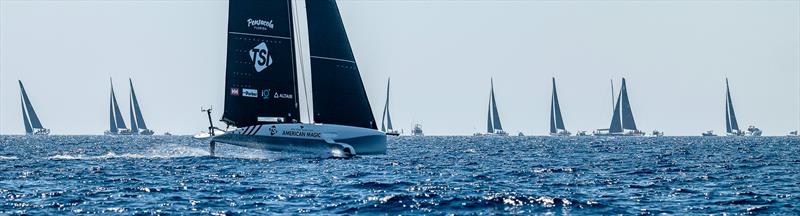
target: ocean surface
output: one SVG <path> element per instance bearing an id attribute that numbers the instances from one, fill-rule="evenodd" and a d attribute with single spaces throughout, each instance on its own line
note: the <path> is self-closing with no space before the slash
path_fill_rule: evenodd
<path id="1" fill-rule="evenodd" d="M 193 214 L 248 215 L 309 213 L 314 214 L 543 214 L 563 215 L 656 214 L 761 214 L 800 215 L 800 137 L 700 137 L 616 138 L 573 137 L 567 138 L 535 137 L 390 137 L 388 155 L 337 159 L 316 155 L 257 151 L 226 145 L 217 146 L 218 157 L 208 156 L 207 141 L 184 136 L 118 137 L 96 136 L 54 136 L 44 137 L 0 136 L 0 214 L 62 215 L 67 214 Z"/>

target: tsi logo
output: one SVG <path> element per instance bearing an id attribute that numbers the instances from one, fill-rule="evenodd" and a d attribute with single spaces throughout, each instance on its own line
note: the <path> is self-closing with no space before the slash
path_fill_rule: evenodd
<path id="1" fill-rule="evenodd" d="M 271 135 L 275 135 L 277 132 L 276 126 L 273 125 L 273 126 L 269 128 L 270 134 Z"/>
<path id="2" fill-rule="evenodd" d="M 249 52 L 250 58 L 254 63 L 254 66 L 257 72 L 261 72 L 273 63 L 273 61 L 266 44 L 265 42 L 262 42 L 255 47 Z"/>
<path id="3" fill-rule="evenodd" d="M 257 98 L 258 96 L 258 91 L 255 89 L 250 89 L 242 88 L 241 90 L 242 96 L 246 97 L 250 97 Z"/>

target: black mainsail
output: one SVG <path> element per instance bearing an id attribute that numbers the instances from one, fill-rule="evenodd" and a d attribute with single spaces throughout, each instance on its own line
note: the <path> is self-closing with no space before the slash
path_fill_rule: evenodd
<path id="1" fill-rule="evenodd" d="M 222 120 L 231 126 L 242 127 L 266 123 L 293 122 L 300 122 L 297 92 L 295 41 L 291 0 L 231 0 L 229 4 L 228 36 L 225 90 L 225 107 Z"/>
<path id="2" fill-rule="evenodd" d="M 626 82 L 625 78 L 623 78 L 619 96 L 616 102 L 612 119 L 611 125 L 609 128 L 609 133 L 623 133 L 625 129 L 632 130 L 636 131 L 637 129 L 628 97 L 627 91 Z"/>
<path id="3" fill-rule="evenodd" d="M 560 130 L 566 130 L 563 121 L 557 94 L 555 80 L 556 79 L 552 78 L 552 94 L 551 101 L 550 124 L 550 133 L 556 133 Z"/>
<path id="4" fill-rule="evenodd" d="M 739 128 L 737 120 L 735 116 L 735 114 L 732 102 L 728 80 L 726 77 L 726 107 L 725 111 L 726 115 L 725 117 L 726 121 L 726 129 L 727 133 L 734 133 L 739 131 Z"/>
<path id="5" fill-rule="evenodd" d="M 30 101 L 26 91 L 23 85 L 19 79 L 18 81 L 20 88 L 21 96 L 21 100 L 23 115 L 23 119 L 25 124 L 26 134 L 32 134 L 34 129 L 44 129 Z"/>
<path id="6" fill-rule="evenodd" d="M 493 79 L 490 80 L 491 84 L 490 95 L 489 101 L 490 99 L 489 111 L 489 115 L 487 118 L 487 133 L 495 133 L 496 131 L 500 131 L 504 130 L 502 128 L 495 98 L 495 95 L 493 87 Z"/>
<path id="7" fill-rule="evenodd" d="M 130 98 L 131 102 L 131 125 L 132 131 L 137 132 L 139 131 L 139 129 L 143 130 L 147 130 L 147 127 L 142 114 L 134 88 L 131 79 L 129 79 L 129 81 L 131 92 Z"/>
<path id="8" fill-rule="evenodd" d="M 110 81 L 111 83 L 110 107 L 110 127 L 109 131 L 115 133 L 119 132 L 119 129 L 127 129 L 126 124 L 125 124 L 122 116 L 116 99 L 112 81 Z"/>
<path id="9" fill-rule="evenodd" d="M 310 65 L 312 80 L 313 108 L 313 119 L 317 123 L 345 125 L 366 128 L 377 129 L 372 111 L 346 32 L 337 4 L 334 0 L 306 0 L 309 41 Z"/>
<path id="10" fill-rule="evenodd" d="M 389 131 L 393 130 L 389 109 L 390 83 L 390 77 L 387 82 L 387 86 L 386 99 L 385 108 L 383 113 L 381 126 L 381 130 L 388 133 L 387 128 Z"/>

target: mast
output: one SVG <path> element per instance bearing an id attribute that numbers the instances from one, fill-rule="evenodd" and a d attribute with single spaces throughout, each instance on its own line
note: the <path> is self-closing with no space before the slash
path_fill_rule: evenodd
<path id="1" fill-rule="evenodd" d="M 358 68 L 336 1 L 330 0 L 306 0 L 306 6 L 308 27 L 310 60 L 314 121 L 318 123 L 345 125 L 364 128 L 377 129 L 377 127 Z"/>

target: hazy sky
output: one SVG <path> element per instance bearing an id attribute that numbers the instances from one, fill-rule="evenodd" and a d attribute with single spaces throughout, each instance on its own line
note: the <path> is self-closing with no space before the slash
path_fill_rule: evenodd
<path id="1" fill-rule="evenodd" d="M 392 76 L 392 114 L 395 125 L 407 132 L 414 122 L 422 123 L 427 134 L 468 134 L 485 130 L 490 77 L 494 77 L 496 96 L 504 128 L 511 133 L 546 134 L 549 126 L 550 77 L 556 77 L 566 128 L 572 131 L 608 128 L 611 116 L 610 78 L 618 85 L 622 76 L 627 77 L 630 100 L 638 127 L 643 131 L 661 130 L 670 135 L 697 135 L 706 130 L 724 131 L 724 78 L 729 77 L 739 126 L 757 125 L 768 135 L 785 135 L 788 131 L 800 129 L 800 1 L 601 1 L 368 1 L 340 0 L 339 5 L 376 118 L 382 113 L 387 77 Z M 113 77 L 118 99 L 128 125 L 128 77 L 133 79 L 147 125 L 160 134 L 166 131 L 183 134 L 192 134 L 207 127 L 207 121 L 199 106 L 213 105 L 218 120 L 223 108 L 227 26 L 227 1 L 32 1 L 0 0 L 0 134 L 23 134 L 17 79 L 22 80 L 42 122 L 56 134 L 101 134 L 108 126 L 109 77 Z"/>

